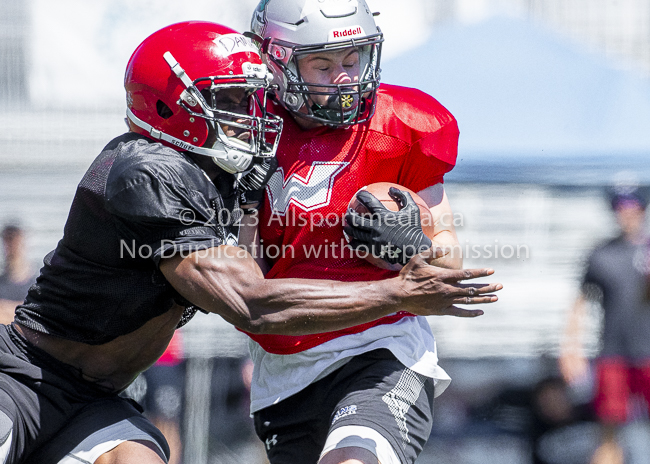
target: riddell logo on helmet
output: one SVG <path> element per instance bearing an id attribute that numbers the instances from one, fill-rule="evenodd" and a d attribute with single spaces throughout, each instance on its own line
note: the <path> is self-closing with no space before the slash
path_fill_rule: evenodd
<path id="1" fill-rule="evenodd" d="M 349 28 L 331 30 L 329 34 L 329 41 L 334 41 L 343 39 L 351 37 L 364 36 L 365 32 L 361 26 L 353 26 Z"/>

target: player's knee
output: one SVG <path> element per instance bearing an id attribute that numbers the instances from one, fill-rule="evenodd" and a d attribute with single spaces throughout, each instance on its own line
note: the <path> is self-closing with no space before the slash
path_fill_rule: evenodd
<path id="1" fill-rule="evenodd" d="M 167 460 L 162 456 L 160 451 L 153 442 L 143 440 L 125 441 L 114 448 L 98 457 L 93 464 L 166 464 Z"/>
<path id="2" fill-rule="evenodd" d="M 347 447 L 345 448 L 341 448 L 335 449 L 327 453 L 320 459 L 319 464 L 378 464 L 378 459 L 373 453 L 364 448 L 354 447 Z"/>
<path id="3" fill-rule="evenodd" d="M 400 459 L 387 439 L 374 429 L 364 426 L 342 426 L 332 431 L 328 436 L 322 452 L 319 464 L 379 464 L 400 464 Z"/>

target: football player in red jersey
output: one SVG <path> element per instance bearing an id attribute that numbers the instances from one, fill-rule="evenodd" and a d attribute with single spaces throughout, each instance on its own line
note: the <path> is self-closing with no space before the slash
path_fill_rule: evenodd
<path id="1" fill-rule="evenodd" d="M 118 394 L 162 355 L 176 329 L 188 321 L 198 310 L 219 314 L 239 328 L 258 333 L 302 334 L 336 330 L 382 317 L 402 306 L 417 314 L 473 314 L 455 307 L 454 303 L 493 301 L 494 285 L 457 285 L 458 280 L 488 275 L 485 271 L 449 272 L 441 277 L 422 261 L 413 260 L 396 278 L 379 282 L 341 282 L 300 279 L 266 279 L 249 254 L 236 247 L 241 208 L 252 207 L 274 169 L 274 155 L 282 121 L 266 112 L 264 99 L 271 80 L 256 45 L 248 38 L 216 23 L 189 21 L 168 26 L 150 35 L 134 52 L 126 69 L 125 84 L 129 131 L 110 141 L 91 165 L 78 186 L 60 243 L 45 259 L 39 276 L 23 303 L 16 308 L 14 323 L 0 326 L 0 462 L 7 464 L 73 462 L 159 464 L 167 461 L 169 454 L 165 439 L 132 403 Z"/>
<path id="2" fill-rule="evenodd" d="M 462 269 L 462 259 L 442 178 L 455 165 L 459 132 L 455 118 L 431 96 L 417 90 L 379 83 L 380 59 L 383 36 L 364 0 L 262 0 L 252 16 L 252 34 L 260 42 L 264 61 L 273 72 L 275 88 L 269 110 L 283 118 L 283 132 L 277 154 L 279 167 L 267 183 L 267 197 L 259 218 L 259 236 L 254 238 L 260 265 L 267 268 L 267 279 L 295 277 L 345 281 L 380 280 L 396 276 L 396 270 L 376 268 L 345 244 L 343 221 L 354 248 L 364 245 L 376 251 L 386 246 L 398 251 L 382 256 L 398 269 L 422 249 L 447 249 L 446 253 L 430 254 L 429 263 L 439 268 Z M 270 464 L 413 463 L 430 435 L 433 398 L 443 392 L 450 380 L 438 363 L 436 345 L 427 320 L 402 309 L 383 318 L 343 330 L 299 336 L 251 334 L 251 355 L 255 364 L 251 406 L 258 435 L 265 442 Z M 409 196 L 397 191 L 391 192 L 405 207 L 396 213 L 390 213 L 365 191 L 357 197 L 377 214 L 372 220 L 345 211 L 349 201 L 361 187 L 377 182 L 393 182 L 417 192 L 428 204 L 436 222 L 433 242 L 421 232 L 418 209 Z"/>

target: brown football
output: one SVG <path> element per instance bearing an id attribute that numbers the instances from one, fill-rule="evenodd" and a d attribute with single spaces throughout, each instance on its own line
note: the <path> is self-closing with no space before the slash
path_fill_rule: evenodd
<path id="1" fill-rule="evenodd" d="M 407 188 L 394 183 L 386 182 L 379 182 L 368 185 L 358 191 L 365 190 L 374 195 L 387 209 L 394 211 L 399 210 L 399 204 L 389 196 L 388 191 L 390 187 L 394 187 L 400 190 L 408 192 L 419 207 L 422 227 L 423 231 L 428 237 L 433 239 L 434 231 L 434 219 L 427 204 L 421 197 L 411 190 Z M 392 265 L 380 258 L 376 258 L 359 250 L 358 255 L 376 266 L 385 269 L 399 270 L 401 265 Z M 357 192 L 353 196 L 349 203 L 348 207 L 354 210 L 361 215 L 369 214 L 367 208 L 358 201 L 356 197 Z"/>

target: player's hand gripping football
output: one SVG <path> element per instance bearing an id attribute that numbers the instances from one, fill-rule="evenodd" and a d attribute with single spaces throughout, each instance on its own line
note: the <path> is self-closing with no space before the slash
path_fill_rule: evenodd
<path id="1" fill-rule="evenodd" d="M 409 193 L 392 187 L 387 192 L 400 206 L 399 211 L 392 211 L 385 207 L 375 196 L 364 190 L 360 191 L 357 195 L 357 200 L 370 211 L 371 216 L 362 215 L 351 209 L 346 213 L 344 231 L 350 238 L 350 246 L 355 249 L 362 248 L 371 252 L 373 256 L 381 258 L 388 263 L 405 265 L 414 256 L 431 248 L 432 240 L 423 233 L 419 208 Z"/>
<path id="2" fill-rule="evenodd" d="M 455 305 L 461 304 L 468 305 L 482 304 L 495 302 L 499 299 L 493 293 L 502 289 L 502 283 L 461 283 L 461 282 L 481 277 L 485 277 L 494 274 L 494 269 L 469 269 L 453 270 L 429 265 L 426 261 L 428 254 L 434 254 L 434 249 L 414 257 L 401 269 L 399 277 L 402 281 L 404 290 L 408 296 L 404 310 L 422 316 L 437 315 L 450 315 L 460 317 L 475 317 L 483 314 L 483 310 L 473 310 L 461 308 Z"/>
<path id="3" fill-rule="evenodd" d="M 240 207 L 245 210 L 252 211 L 258 207 L 263 198 L 266 185 L 275 171 L 277 170 L 278 164 L 276 157 L 263 158 L 260 162 L 254 162 L 251 169 L 239 180 L 239 185 Z"/>

